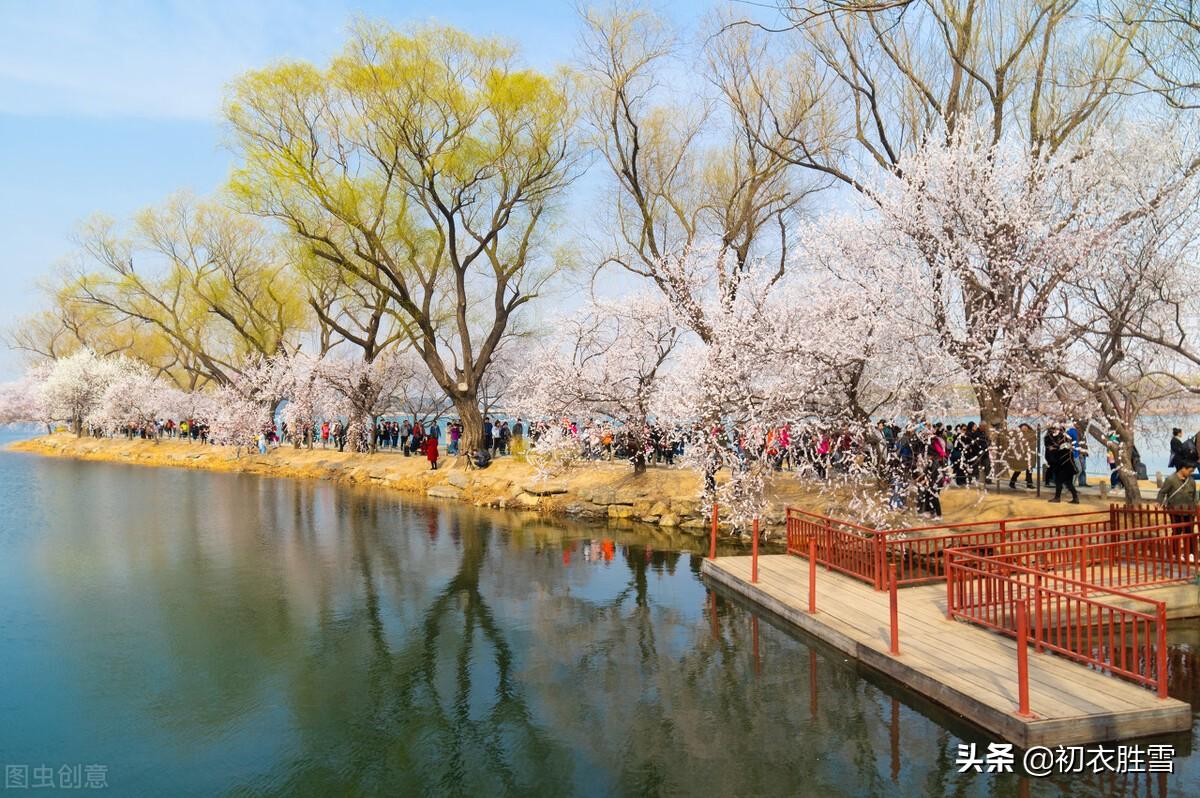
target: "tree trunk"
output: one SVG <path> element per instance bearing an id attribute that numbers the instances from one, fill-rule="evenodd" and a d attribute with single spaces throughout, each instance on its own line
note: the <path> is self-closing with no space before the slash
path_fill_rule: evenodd
<path id="1" fill-rule="evenodd" d="M 981 421 L 986 423 L 995 431 L 1007 431 L 1007 419 L 1009 411 L 1010 399 L 1006 396 L 1004 391 L 993 386 L 981 384 L 973 384 L 973 390 L 977 399 Z"/>
<path id="2" fill-rule="evenodd" d="M 1121 450 L 1118 457 L 1118 471 L 1124 491 L 1126 506 L 1135 506 L 1143 502 L 1132 453 L 1134 446 L 1133 435 L 1129 434 L 1129 441 L 1121 440 Z"/>
<path id="3" fill-rule="evenodd" d="M 985 481 L 997 477 L 996 465 L 998 460 L 1003 461 L 1005 453 L 997 450 L 996 442 L 1009 440 L 1007 421 L 1011 399 L 1003 390 L 991 385 L 974 384 L 973 389 L 977 399 L 981 422 L 987 425 L 989 442 L 987 472 L 982 474 Z"/>
<path id="4" fill-rule="evenodd" d="M 469 462 L 473 462 L 474 453 L 482 444 L 483 417 L 478 404 L 476 395 L 458 396 L 453 397 L 454 406 L 462 425 L 462 429 L 459 443 L 459 458 L 466 457 Z"/>

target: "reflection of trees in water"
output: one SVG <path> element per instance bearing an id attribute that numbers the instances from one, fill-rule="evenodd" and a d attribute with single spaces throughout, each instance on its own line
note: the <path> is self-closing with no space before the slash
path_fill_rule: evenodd
<path id="1" fill-rule="evenodd" d="M 609 567 L 583 563 L 562 567 L 563 528 L 530 521 L 497 538 L 498 517 L 458 508 L 404 507 L 393 498 L 291 482 L 202 475 L 204 492 L 182 481 L 144 484 L 137 521 L 99 536 L 80 535 L 77 556 L 89 564 L 91 581 L 131 582 L 111 603 L 70 583 L 61 586 L 86 613 L 73 621 L 79 628 L 120 612 L 147 634 L 132 641 L 162 674 L 97 660 L 96 677 L 108 693 L 139 696 L 150 690 L 153 719 L 185 742 L 224 735 L 233 742 L 250 722 L 282 733 L 254 740 L 263 749 L 256 761 L 278 763 L 271 772 L 244 785 L 247 792 L 281 794 L 566 792 L 572 789 L 631 793 L 1016 795 L 1016 780 L 964 779 L 955 772 L 955 736 L 911 707 L 892 716 L 892 689 L 877 686 L 837 657 L 819 656 L 815 682 L 810 682 L 809 649 L 767 623 L 758 623 L 761 670 L 755 676 L 753 624 L 748 612 L 720 600 L 712 637 L 704 594 L 693 581 L 669 574 L 699 570 L 701 557 L 628 543 Z M 1082 795 L 1120 795 L 1132 783 L 1140 794 L 1157 794 L 1158 781 L 1085 779 Z M 1196 654 L 1171 663 L 1173 679 L 1196 683 Z M 64 501 L 73 523 L 90 531 L 89 509 Z M 444 573 L 453 573 L 441 588 L 430 583 Z M 636 533 L 617 533 L 616 540 L 638 540 Z M 85 495 L 104 486 L 80 486 Z"/>
<path id="2" fill-rule="evenodd" d="M 545 792 L 561 792 L 571 770 L 568 755 L 535 723 L 515 667 L 515 656 L 492 607 L 480 589 L 481 571 L 488 557 L 489 533 L 450 515 L 450 538 L 459 540 L 461 557 L 452 578 L 424 606 L 419 622 L 397 631 L 379 584 L 415 578 L 411 565 L 378 557 L 376 547 L 381 527 L 373 512 L 365 516 L 348 507 L 355 562 L 361 579 L 363 606 L 353 623 L 322 637 L 320 651 L 303 666 L 292 704 L 300 716 L 303 742 L 275 775 L 254 786 L 255 791 L 315 794 L 357 793 L 402 794 L 420 792 L 444 795 Z M 436 538 L 437 509 L 405 510 L 398 534 L 410 534 L 425 527 Z M 350 681 L 335 700 L 320 693 L 330 678 Z"/>
<path id="3" fill-rule="evenodd" d="M 677 568 L 680 555 L 627 545 L 621 554 L 627 577 L 606 598 L 589 600 L 571 594 L 540 598 L 555 605 L 543 614 L 557 623 L 537 628 L 537 642 L 531 647 L 529 681 L 570 687 L 557 690 L 548 687 L 538 695 L 549 725 L 562 731 L 570 747 L 583 752 L 579 767 L 591 769 L 579 778 L 618 793 L 853 795 L 1014 795 L 1017 781 L 959 777 L 955 765 L 956 739 L 936 722 L 911 709 L 903 711 L 895 695 L 873 685 L 839 655 L 818 654 L 785 633 L 725 600 L 717 600 L 715 619 L 703 594 L 680 599 L 669 594 L 678 581 L 657 586 L 653 576 Z M 698 597 L 706 609 L 699 618 L 691 602 Z M 755 626 L 761 669 L 754 668 Z M 686 555 L 688 568 L 699 565 L 700 557 Z"/>
<path id="4" fill-rule="evenodd" d="M 585 759 L 598 781 L 624 793 L 665 792 L 716 794 L 786 793 L 811 795 L 822 783 L 835 796 L 843 783 L 858 785 L 847 792 L 883 790 L 879 769 L 887 767 L 889 739 L 875 740 L 870 731 L 878 727 L 883 698 L 861 685 L 852 668 L 823 666 L 818 673 L 827 699 L 816 721 L 808 717 L 807 650 L 767 624 L 760 624 L 761 677 L 754 678 L 751 616 L 721 600 L 715 640 L 709 633 L 709 621 L 668 594 L 655 596 L 653 574 L 676 569 L 680 555 L 627 545 L 622 552 L 628 578 L 607 599 L 591 601 L 567 595 L 541 598 L 556 605 L 542 615 L 559 620 L 551 627 L 539 627 L 530 656 L 530 681 L 562 684 L 570 689 L 544 691 L 540 696 L 552 726 L 563 731 L 572 747 L 587 753 Z M 698 563 L 699 557 L 689 556 L 688 567 Z"/>

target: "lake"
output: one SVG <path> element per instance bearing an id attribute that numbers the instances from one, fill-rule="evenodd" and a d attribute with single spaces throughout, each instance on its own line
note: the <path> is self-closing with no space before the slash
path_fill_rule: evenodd
<path id="1" fill-rule="evenodd" d="M 1093 775 L 1044 779 L 955 772 L 958 744 L 990 741 L 973 727 L 826 648 L 709 591 L 698 575 L 702 554 L 691 539 L 413 500 L 400 495 L 313 482 L 48 459 L 0 451 L 0 762 L 54 781 L 42 794 L 69 793 L 77 772 L 119 795 L 414 795 L 1195 796 L 1200 790 L 1197 731 L 1154 740 L 1176 746 L 1175 774 Z M 1171 694 L 1200 706 L 1200 626 L 1173 622 Z"/>

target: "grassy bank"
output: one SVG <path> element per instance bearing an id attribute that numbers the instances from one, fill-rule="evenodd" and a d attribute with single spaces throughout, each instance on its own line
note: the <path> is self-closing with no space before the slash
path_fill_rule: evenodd
<path id="1" fill-rule="evenodd" d="M 359 454 L 319 448 L 312 450 L 279 447 L 264 455 L 243 453 L 239 458 L 231 448 L 165 439 L 158 442 L 141 440 L 78 438 L 65 432 L 12 443 L 9 450 L 49 456 L 150 466 L 181 467 L 282 477 L 322 479 L 373 485 L 436 498 L 488 506 L 534 510 L 544 513 L 608 519 L 622 523 L 646 523 L 703 536 L 708 526 L 699 501 L 701 475 L 686 468 L 654 467 L 637 476 L 627 463 L 588 462 L 553 480 L 539 480 L 531 465 L 501 457 L 485 470 L 470 470 L 455 463 L 455 458 L 444 458 L 440 470 L 431 471 L 424 457 L 406 457 L 398 453 Z M 949 522 L 1050 514 L 1078 508 L 1050 503 L 1029 493 L 986 492 L 954 487 L 942 493 L 944 520 Z M 763 520 L 778 534 L 786 505 L 853 519 L 853 512 L 835 497 L 820 493 L 781 473 L 769 488 L 770 506 Z M 1081 497 L 1085 507 L 1103 508 L 1107 503 L 1095 495 Z"/>

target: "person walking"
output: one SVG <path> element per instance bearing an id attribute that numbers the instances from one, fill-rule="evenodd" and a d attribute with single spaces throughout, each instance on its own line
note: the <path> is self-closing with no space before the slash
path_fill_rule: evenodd
<path id="1" fill-rule="evenodd" d="M 1087 487 L 1086 474 L 1086 462 L 1088 453 L 1086 441 L 1086 430 L 1076 424 L 1067 429 L 1068 437 L 1072 440 L 1073 450 L 1073 461 L 1078 480 L 1078 486 Z"/>
<path id="2" fill-rule="evenodd" d="M 425 430 L 423 424 L 418 420 L 414 420 L 411 432 L 411 447 L 415 453 L 424 453 Z"/>
<path id="3" fill-rule="evenodd" d="M 497 438 L 498 453 L 501 455 L 508 455 L 511 439 L 511 431 L 507 421 L 503 421 L 500 426 Z"/>
<path id="4" fill-rule="evenodd" d="M 434 435 L 429 435 L 423 439 L 423 449 L 428 461 L 429 461 L 431 470 L 437 470 L 439 450 L 438 445 L 438 440 Z"/>
<path id="5" fill-rule="evenodd" d="M 947 454 L 943 440 L 927 430 L 923 430 L 916 439 L 917 443 L 918 455 L 914 464 L 914 483 L 917 489 L 918 512 L 923 515 L 927 515 L 934 520 L 941 520 L 942 514 L 940 495 L 944 473 L 943 467 Z"/>
<path id="6" fill-rule="evenodd" d="M 1171 470 L 1176 470 L 1180 463 L 1186 460 L 1186 446 L 1182 438 L 1182 428 L 1172 428 L 1170 441 L 1169 445 L 1170 455 L 1168 466 Z"/>
<path id="7" fill-rule="evenodd" d="M 1070 503 L 1079 504 L 1078 492 L 1075 485 L 1075 471 L 1072 440 L 1066 435 L 1062 424 L 1056 423 L 1047 431 L 1044 440 L 1045 458 L 1055 486 L 1055 497 L 1049 500 L 1054 503 L 1061 502 L 1062 491 L 1064 486 L 1068 488 L 1072 497 Z"/>
<path id="8" fill-rule="evenodd" d="M 1011 490 L 1016 490 L 1018 478 L 1024 473 L 1025 477 L 1025 485 L 1027 489 L 1035 489 L 1035 484 L 1033 478 L 1031 461 L 1037 447 L 1037 434 L 1033 427 L 1027 423 L 1023 422 L 1018 425 L 1016 435 L 1012 436 L 1008 442 L 1006 457 L 1007 464 L 1011 474 L 1009 485 Z"/>
<path id="9" fill-rule="evenodd" d="M 1159 490 L 1156 499 L 1159 506 L 1164 508 L 1170 516 L 1172 527 L 1172 537 L 1180 537 L 1193 533 L 1197 502 L 1197 493 L 1193 475 L 1196 465 L 1193 461 L 1179 461 L 1175 472 L 1168 476 Z M 1194 557 L 1197 553 L 1194 539 L 1191 540 L 1186 553 Z"/>
<path id="10" fill-rule="evenodd" d="M 517 418 L 511 430 L 511 450 L 514 457 L 519 459 L 523 456 L 525 451 L 524 436 L 524 426 L 521 418 Z"/>

